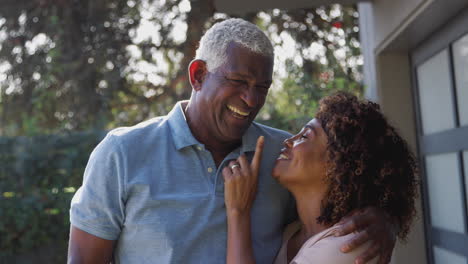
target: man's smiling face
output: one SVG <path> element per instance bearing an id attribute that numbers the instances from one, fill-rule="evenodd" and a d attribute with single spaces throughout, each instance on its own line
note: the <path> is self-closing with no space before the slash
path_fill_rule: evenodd
<path id="1" fill-rule="evenodd" d="M 253 52 L 246 48 L 236 43 L 230 43 L 226 50 L 227 59 L 224 64 L 212 72 L 208 72 L 199 91 L 202 105 L 199 109 L 203 109 L 202 117 L 203 117 L 202 123 L 208 128 L 214 138 L 224 141 L 231 141 L 241 139 L 243 135 L 254 119 L 265 102 L 268 91 L 272 81 L 272 77 L 273 63 L 272 59 Z"/>

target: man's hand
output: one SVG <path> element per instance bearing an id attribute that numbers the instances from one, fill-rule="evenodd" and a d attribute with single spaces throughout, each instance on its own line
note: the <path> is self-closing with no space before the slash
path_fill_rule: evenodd
<path id="1" fill-rule="evenodd" d="M 390 262 L 394 246 L 395 246 L 397 231 L 397 227 L 387 213 L 374 207 L 368 207 L 364 209 L 353 211 L 352 213 L 341 220 L 341 227 L 336 235 L 341 236 L 354 232 L 360 231 L 360 233 L 355 236 L 341 248 L 342 252 L 347 253 L 360 246 L 370 240 L 373 240 L 369 248 L 355 260 L 355 263 L 365 263 L 371 260 L 375 257 L 380 256 L 378 264 L 385 264 Z"/>

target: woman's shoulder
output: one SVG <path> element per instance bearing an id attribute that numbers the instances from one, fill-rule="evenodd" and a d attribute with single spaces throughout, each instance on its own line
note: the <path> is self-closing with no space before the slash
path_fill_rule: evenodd
<path id="1" fill-rule="evenodd" d="M 321 264 L 352 264 L 358 256 L 362 253 L 371 245 L 369 241 L 358 248 L 348 253 L 341 252 L 340 248 L 348 241 L 358 233 L 353 233 L 343 236 L 335 236 L 339 226 L 338 224 L 319 233 L 307 240 L 291 263 L 292 264 L 323 263 Z M 368 263 L 370 264 L 377 263 L 377 257 Z"/>
<path id="2" fill-rule="evenodd" d="M 288 225 L 285 229 L 283 233 L 283 238 L 281 247 L 275 259 L 274 264 L 287 264 L 287 248 L 288 242 L 293 235 L 300 229 L 301 225 L 300 221 L 295 221 Z"/>
<path id="3" fill-rule="evenodd" d="M 300 230 L 301 226 L 301 225 L 300 221 L 295 221 L 286 226 L 286 227 L 283 233 L 283 242 L 287 242 L 294 234 Z"/>

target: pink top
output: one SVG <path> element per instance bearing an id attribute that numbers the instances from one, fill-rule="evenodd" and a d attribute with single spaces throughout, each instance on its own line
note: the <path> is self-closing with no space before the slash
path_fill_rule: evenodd
<path id="1" fill-rule="evenodd" d="M 310 264 L 314 263 L 325 264 L 352 264 L 359 255 L 367 249 L 371 242 L 369 241 L 351 252 L 347 253 L 342 253 L 339 248 L 355 235 L 354 233 L 339 237 L 335 237 L 334 234 L 339 225 L 335 225 L 313 236 L 307 240 L 293 259 L 290 264 Z M 283 235 L 283 243 L 273 264 L 287 264 L 287 245 L 290 238 L 301 229 L 301 222 L 297 221 L 288 225 Z M 378 259 L 377 257 L 366 263 L 371 264 L 377 263 Z"/>

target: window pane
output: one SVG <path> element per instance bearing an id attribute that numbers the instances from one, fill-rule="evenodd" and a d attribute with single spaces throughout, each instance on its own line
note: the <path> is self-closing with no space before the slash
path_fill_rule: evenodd
<path id="1" fill-rule="evenodd" d="M 460 126 L 468 125 L 468 73 L 468 35 L 467 35 L 461 39 L 457 41 L 453 44 L 455 79 L 457 93 L 458 109 L 460 120 Z"/>
<path id="2" fill-rule="evenodd" d="M 465 257 L 452 252 L 445 249 L 434 246 L 434 258 L 435 264 L 449 264 L 447 263 L 454 264 L 466 264 L 466 259 Z"/>
<path id="3" fill-rule="evenodd" d="M 465 151 L 463 152 L 464 168 L 465 186 L 466 202 L 468 205 L 468 151 Z"/>
<path id="4" fill-rule="evenodd" d="M 460 185 L 461 183 L 457 153 L 449 153 L 447 154 L 431 155 L 426 157 L 426 164 L 428 187 L 428 191 L 431 220 L 433 226 L 452 231 L 463 233 L 464 231 L 463 200 Z"/>
<path id="5" fill-rule="evenodd" d="M 429 134 L 449 129 L 455 127 L 455 123 L 453 109 L 452 94 L 450 78 L 449 57 L 448 51 L 446 49 L 431 58 L 417 68 L 417 75 L 419 86 L 420 103 L 422 120 L 423 134 Z"/>

